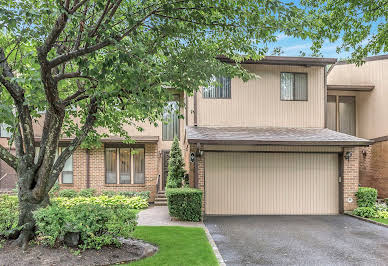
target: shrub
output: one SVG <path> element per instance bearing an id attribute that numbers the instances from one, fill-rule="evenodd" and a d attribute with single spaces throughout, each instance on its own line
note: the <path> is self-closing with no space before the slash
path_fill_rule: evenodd
<path id="1" fill-rule="evenodd" d="M 149 200 L 150 196 L 150 191 L 142 191 L 138 192 L 132 191 L 123 191 L 119 192 L 111 191 L 104 191 L 102 194 L 102 195 L 110 197 L 112 197 L 117 195 L 121 195 L 129 198 L 134 197 L 142 197 L 148 200 Z"/>
<path id="2" fill-rule="evenodd" d="M 171 148 L 169 161 L 168 166 L 168 174 L 166 187 L 169 188 L 180 188 L 182 185 L 182 181 L 184 177 L 185 173 L 184 167 L 184 163 L 181 150 L 179 146 L 179 142 L 177 137 L 175 137 Z"/>
<path id="3" fill-rule="evenodd" d="M 89 189 L 81 189 L 78 195 L 78 196 L 83 197 L 91 197 L 95 196 L 96 192 L 96 189 L 92 188 L 87 188 Z"/>
<path id="4" fill-rule="evenodd" d="M 377 190 L 373 188 L 365 187 L 360 187 L 356 193 L 357 199 L 358 197 L 357 201 L 358 207 L 369 207 L 373 208 L 375 205 L 377 198 Z"/>
<path id="5" fill-rule="evenodd" d="M 8 237 L 11 230 L 16 229 L 17 229 L 18 221 L 18 217 L 19 213 L 18 208 L 18 199 L 16 196 L 4 195 L 0 195 L 0 237 Z"/>
<path id="6" fill-rule="evenodd" d="M 375 217 L 375 218 L 388 219 L 388 211 L 377 211 L 377 213 Z"/>
<path id="7" fill-rule="evenodd" d="M 354 210 L 353 211 L 353 215 L 354 215 L 367 218 L 375 217 L 377 213 L 373 208 L 369 207 L 359 207 Z"/>
<path id="8" fill-rule="evenodd" d="M 37 224 L 38 241 L 51 247 L 63 242 L 66 234 L 76 232 L 80 234 L 80 243 L 78 247 L 84 249 L 91 249 L 89 248 L 99 249 L 103 246 L 108 245 L 120 245 L 118 238 L 121 237 L 126 238 L 130 237 L 136 225 L 136 213 L 126 204 L 117 199 L 113 202 L 109 204 L 105 204 L 103 199 L 100 203 L 95 197 L 94 200 L 88 200 L 93 198 L 61 198 L 53 201 L 53 204 L 45 208 L 41 208 L 33 213 Z"/>
<path id="9" fill-rule="evenodd" d="M 138 192 L 128 191 L 122 191 L 124 192 L 120 192 L 117 194 L 128 197 L 130 198 L 131 197 L 142 197 L 148 200 L 150 197 L 150 191 L 142 191 Z"/>
<path id="10" fill-rule="evenodd" d="M 388 198 L 385 198 L 385 202 L 388 206 Z"/>
<path id="11" fill-rule="evenodd" d="M 78 194 L 75 190 L 71 189 L 63 189 L 58 192 L 58 196 L 60 197 L 73 198 L 78 196 Z"/>
<path id="12" fill-rule="evenodd" d="M 202 191 L 198 189 L 186 188 L 167 188 L 166 193 L 167 199 L 170 216 L 178 218 L 184 221 L 200 221 L 202 216 Z"/>
<path id="13" fill-rule="evenodd" d="M 51 201 L 54 202 L 66 208 L 70 208 L 76 205 L 85 203 L 92 204 L 96 204 L 116 209 L 116 208 L 127 207 L 133 209 L 143 209 L 148 207 L 148 202 L 145 198 L 141 197 L 134 197 L 130 198 L 120 195 L 115 196 L 111 197 L 106 196 L 92 197 L 87 198 L 87 197 L 63 198 L 56 198 Z"/>
<path id="14" fill-rule="evenodd" d="M 378 211 L 388 211 L 388 207 L 387 204 L 383 203 L 376 203 L 375 206 L 375 210 Z"/>

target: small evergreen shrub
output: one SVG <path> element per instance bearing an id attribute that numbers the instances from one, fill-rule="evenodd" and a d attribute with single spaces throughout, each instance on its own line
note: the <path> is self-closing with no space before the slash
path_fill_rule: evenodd
<path id="1" fill-rule="evenodd" d="M 182 182 L 185 175 L 184 164 L 184 163 L 181 150 L 179 146 L 179 142 L 177 137 L 175 137 L 171 148 L 169 161 L 168 166 L 168 174 L 166 187 L 169 188 L 179 188 L 182 186 Z"/>
<path id="2" fill-rule="evenodd" d="M 78 196 L 83 197 L 92 197 L 96 195 L 96 189 L 92 188 L 87 188 L 89 189 L 81 189 L 79 193 L 78 192 Z"/>
<path id="3" fill-rule="evenodd" d="M 371 207 L 371 208 L 375 207 L 375 205 L 377 198 L 377 190 L 373 188 L 365 187 L 360 187 L 356 193 L 358 207 Z"/>
<path id="4" fill-rule="evenodd" d="M 181 220 L 186 221 L 200 221 L 202 217 L 202 191 L 198 189 L 188 188 L 167 188 L 166 193 L 167 199 L 170 216 L 175 217 Z"/>
<path id="5" fill-rule="evenodd" d="M 75 190 L 71 189 L 63 189 L 58 192 L 58 196 L 60 197 L 73 198 L 78 196 L 78 194 Z"/>
<path id="6" fill-rule="evenodd" d="M 81 197 L 77 198 L 60 198 L 53 200 L 52 205 L 38 210 L 33 213 L 36 220 L 38 237 L 38 242 L 52 247 L 62 243 L 67 233 L 80 233 L 80 242 L 78 247 L 82 249 L 99 249 L 104 246 L 109 245 L 120 245 L 118 238 L 121 237 L 126 238 L 130 237 L 136 225 L 136 213 L 127 203 L 127 198 L 122 198 L 98 199 L 98 197 L 84 198 Z"/>
<path id="7" fill-rule="evenodd" d="M 377 213 L 375 209 L 370 207 L 359 207 L 354 210 L 353 210 L 352 214 L 358 216 L 362 217 L 369 218 L 375 217 Z"/>
<path id="8" fill-rule="evenodd" d="M 0 237 L 8 237 L 11 230 L 16 229 L 17 229 L 18 221 L 19 210 L 18 209 L 18 200 L 17 196 L 4 195 L 0 195 Z"/>

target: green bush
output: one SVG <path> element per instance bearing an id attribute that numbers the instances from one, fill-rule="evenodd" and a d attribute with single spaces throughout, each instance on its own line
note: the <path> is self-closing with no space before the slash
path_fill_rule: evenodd
<path id="1" fill-rule="evenodd" d="M 370 207 L 359 207 L 352 211 L 353 215 L 354 215 L 367 218 L 375 217 L 377 213 L 375 209 Z"/>
<path id="2" fill-rule="evenodd" d="M 129 198 L 134 197 L 142 197 L 148 200 L 149 200 L 150 196 L 150 191 L 142 191 L 138 192 L 134 191 L 122 191 L 118 192 L 112 191 L 105 191 L 101 194 L 105 196 L 112 197 L 117 195 L 121 195 Z"/>
<path id="3" fill-rule="evenodd" d="M 358 207 L 369 207 L 373 208 L 375 205 L 377 198 L 377 190 L 373 188 L 365 187 L 360 187 L 356 193 Z"/>
<path id="4" fill-rule="evenodd" d="M 4 195 L 0 195 L 0 237 L 8 237 L 11 230 L 16 229 L 18 224 L 18 217 L 19 213 L 18 206 L 18 200 L 17 196 Z"/>
<path id="5" fill-rule="evenodd" d="M 96 189 L 92 188 L 87 188 L 89 189 L 81 189 L 79 193 L 78 192 L 78 196 L 83 197 L 92 197 L 96 195 Z"/>
<path id="6" fill-rule="evenodd" d="M 388 211 L 377 211 L 375 218 L 388 219 Z"/>
<path id="7" fill-rule="evenodd" d="M 376 203 L 375 206 L 375 210 L 378 211 L 388 211 L 388 207 L 387 204 L 383 203 Z"/>
<path id="8" fill-rule="evenodd" d="M 167 188 L 166 193 L 167 199 L 170 216 L 175 217 L 181 220 L 186 221 L 200 221 L 202 217 L 202 191 L 198 189 L 186 188 Z"/>
<path id="9" fill-rule="evenodd" d="M 71 189 L 63 189 L 58 192 L 58 196 L 60 197 L 73 198 L 78 196 L 78 194 L 75 190 Z"/>
<path id="10" fill-rule="evenodd" d="M 385 198 L 385 202 L 388 206 L 388 198 Z"/>
<path id="11" fill-rule="evenodd" d="M 179 146 L 179 142 L 177 137 L 175 137 L 171 148 L 169 161 L 168 166 L 168 174 L 166 187 L 169 188 L 179 188 L 182 186 L 182 182 L 184 178 L 185 172 L 184 167 L 184 163 L 181 150 Z"/>
<path id="12" fill-rule="evenodd" d="M 129 199 L 121 196 L 111 197 L 102 196 L 100 197 L 94 197 L 86 198 L 82 197 L 74 198 L 57 198 L 52 201 L 52 205 L 37 210 L 34 214 L 37 224 L 38 241 L 51 247 L 63 242 L 66 234 L 76 232 L 80 233 L 80 243 L 79 248 L 84 249 L 91 249 L 89 248 L 99 249 L 103 246 L 110 245 L 120 245 L 118 238 L 121 237 L 126 238 L 130 237 L 136 225 L 136 214 L 131 205 L 127 202 L 135 198 Z"/>

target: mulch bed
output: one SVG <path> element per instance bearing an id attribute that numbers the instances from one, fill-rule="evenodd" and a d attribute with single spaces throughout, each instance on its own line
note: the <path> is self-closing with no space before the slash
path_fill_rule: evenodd
<path id="1" fill-rule="evenodd" d="M 125 240 L 122 240 L 123 244 L 120 248 L 112 247 L 104 247 L 100 250 L 88 250 L 84 251 L 79 255 L 74 255 L 74 249 L 66 248 L 65 247 L 53 248 L 37 245 L 32 245 L 25 251 L 18 247 L 11 245 L 12 241 L 7 241 L 1 245 L 4 247 L 0 249 L 0 265 L 66 265 L 108 265 L 126 262 L 130 262 L 154 255 L 158 249 L 157 247 L 139 240 L 129 239 Z"/>

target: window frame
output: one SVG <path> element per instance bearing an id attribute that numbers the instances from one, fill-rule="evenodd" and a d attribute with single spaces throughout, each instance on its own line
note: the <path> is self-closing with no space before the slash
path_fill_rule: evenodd
<path id="1" fill-rule="evenodd" d="M 146 167 L 145 169 L 146 160 L 145 145 L 136 145 L 116 144 L 112 144 L 108 145 L 105 145 L 104 150 L 104 182 L 105 186 L 140 186 L 144 186 L 146 182 Z M 130 151 L 130 159 L 129 157 L 130 163 L 130 182 L 128 183 L 120 183 L 120 149 L 129 149 Z M 144 179 L 143 183 L 134 183 L 134 158 L 133 150 L 135 149 L 143 149 L 144 153 L 143 170 L 144 168 Z M 113 149 L 111 148 L 116 149 L 116 182 L 114 183 L 107 183 L 106 159 L 106 149 Z"/>
<path id="2" fill-rule="evenodd" d="M 181 129 L 181 125 L 180 120 L 178 115 L 177 122 L 177 135 L 173 135 L 172 139 L 165 138 L 164 135 L 165 135 L 164 132 L 165 124 L 162 124 L 162 141 L 173 141 L 176 136 L 180 141 Z M 178 110 L 180 115 L 180 99 L 179 94 L 175 94 L 173 95 L 175 99 L 176 100 L 169 101 L 169 103 L 172 102 L 176 102 L 178 106 Z M 175 133 L 174 129 L 173 132 L 174 133 Z M 171 113 L 170 114 L 171 116 Z"/>
<path id="3" fill-rule="evenodd" d="M 215 78 L 217 79 L 218 78 L 228 78 L 229 80 L 230 85 L 229 88 L 230 92 L 229 90 L 229 97 L 205 97 L 204 94 L 204 88 L 206 87 L 203 87 L 201 92 L 203 100 L 204 99 L 209 100 L 220 99 L 225 100 L 233 98 L 231 97 L 232 95 L 231 96 L 232 88 L 232 78 L 223 76 L 219 76 L 219 77 L 216 76 Z"/>
<path id="4" fill-rule="evenodd" d="M 299 102 L 307 102 L 309 97 L 308 90 L 309 92 L 308 79 L 308 72 L 291 72 L 281 71 L 279 77 L 280 75 L 280 100 L 283 101 L 290 102 L 294 101 Z M 282 99 L 282 76 L 283 72 L 285 74 L 293 74 L 294 78 L 293 79 L 293 99 L 287 100 L 289 99 Z M 306 99 L 304 100 L 295 99 L 295 74 L 305 74 L 306 76 Z"/>
<path id="5" fill-rule="evenodd" d="M 71 166 L 72 164 L 72 169 L 71 174 L 72 172 L 72 182 L 70 183 L 64 183 L 63 180 L 63 172 L 71 172 L 69 171 L 63 171 L 62 169 L 60 176 L 61 174 L 60 182 L 58 183 L 65 185 L 73 185 L 74 183 L 74 165 L 73 154 L 71 155 L 72 161 Z M 65 147 L 61 146 L 59 146 L 58 149 L 58 156 L 60 155 Z M 67 158 L 70 159 L 70 158 L 71 157 Z"/>
<path id="6" fill-rule="evenodd" d="M 327 95 L 330 96 L 335 97 L 335 121 L 336 129 L 333 131 L 336 131 L 342 133 L 341 131 L 340 110 L 340 98 L 343 97 L 350 97 L 354 99 L 354 116 L 352 120 L 353 120 L 355 131 L 353 136 L 357 136 L 358 131 L 357 124 L 357 96 L 355 95 L 343 95 L 336 94 L 332 95 Z M 352 134 L 344 133 L 345 134 L 351 135 Z M 327 106 L 328 102 L 328 100 L 326 103 Z M 327 123 L 326 126 L 327 128 Z"/>

